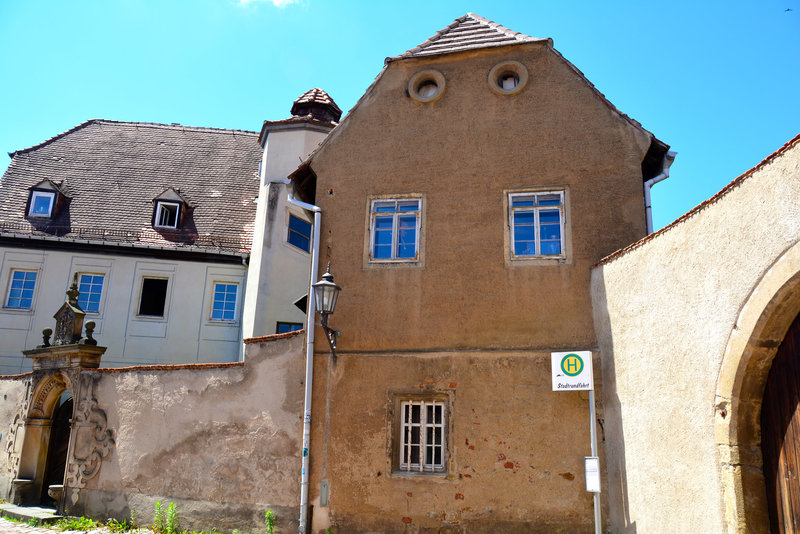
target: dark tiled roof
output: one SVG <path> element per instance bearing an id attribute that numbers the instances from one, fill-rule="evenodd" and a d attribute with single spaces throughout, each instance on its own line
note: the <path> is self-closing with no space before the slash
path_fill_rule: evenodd
<path id="1" fill-rule="evenodd" d="M 4 235 L 19 234 L 89 240 L 95 242 L 136 244 L 188 250 L 199 249 L 247 253 L 251 245 L 259 183 L 257 173 L 262 153 L 255 132 L 146 123 L 133 123 L 93 119 L 35 146 L 12 153 L 12 161 L 0 182 L 0 230 Z M 30 187 L 46 179 L 54 181 L 69 198 L 53 219 L 26 218 L 25 209 Z M 153 200 L 170 188 L 174 189 L 190 206 L 181 228 L 175 230 L 153 229 Z"/>
<path id="2" fill-rule="evenodd" d="M 306 92 L 293 102 L 294 104 L 292 110 L 292 114 L 295 114 L 294 108 L 304 104 L 314 104 L 330 106 L 341 114 L 341 110 L 327 92 L 319 88 L 313 88 Z"/>
<path id="3" fill-rule="evenodd" d="M 671 230 L 699 213 L 706 208 L 720 200 L 750 177 L 756 172 L 772 162 L 793 147 L 800 144 L 800 133 L 791 140 L 786 143 L 779 149 L 768 156 L 757 165 L 736 178 L 716 194 L 695 207 L 668 225 L 655 232 L 650 234 L 631 244 L 610 254 L 598 262 L 595 267 L 609 263 L 621 256 L 641 247 L 650 241 Z"/>
<path id="4" fill-rule="evenodd" d="M 548 39 L 535 38 L 506 28 L 487 19 L 471 13 L 467 14 L 455 20 L 452 24 L 441 30 L 423 43 L 392 59 L 436 55 L 490 47 L 504 46 L 526 42 L 547 41 Z"/>

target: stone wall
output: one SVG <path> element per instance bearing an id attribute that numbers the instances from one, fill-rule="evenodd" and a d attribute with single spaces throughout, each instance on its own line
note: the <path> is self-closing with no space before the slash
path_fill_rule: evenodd
<path id="1" fill-rule="evenodd" d="M 139 524 L 151 524 L 155 502 L 176 504 L 181 528 L 263 531 L 264 513 L 270 509 L 276 514 L 281 532 L 296 530 L 299 508 L 300 464 L 304 367 L 304 338 L 301 332 L 248 340 L 244 363 L 108 368 L 80 371 L 85 399 L 76 399 L 78 413 L 85 409 L 92 421 L 100 421 L 105 432 L 95 434 L 97 449 L 106 449 L 99 472 L 81 477 L 79 499 L 67 506 L 68 513 L 100 518 L 128 518 L 133 510 Z M 8 428 L 23 393 L 24 380 L 0 379 L 0 391 L 9 398 L 0 407 L 0 428 Z M 74 449 L 91 450 L 94 444 L 87 434 L 74 441 Z M 76 482 L 67 467 L 67 500 Z M 0 489 L 7 488 L 7 471 L 0 471 Z"/>
<path id="2" fill-rule="evenodd" d="M 607 459 L 611 530 L 615 532 L 687 532 L 760 531 L 765 529 L 764 486 L 761 478 L 759 422 L 760 402 L 771 356 L 800 307 L 800 245 L 800 147 L 797 138 L 716 196 L 636 247 L 614 256 L 591 273 L 596 330 L 602 355 L 605 393 Z M 772 308 L 780 311 L 781 323 L 773 326 L 771 337 L 760 340 L 753 334 L 754 324 L 765 319 Z M 750 353 L 758 354 L 751 365 L 745 361 Z"/>

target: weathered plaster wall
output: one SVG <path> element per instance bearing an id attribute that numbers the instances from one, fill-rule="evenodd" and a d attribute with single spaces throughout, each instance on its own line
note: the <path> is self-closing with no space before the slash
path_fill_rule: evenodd
<path id="1" fill-rule="evenodd" d="M 725 527 L 726 501 L 722 472 L 725 462 L 739 463 L 735 457 L 721 458 L 723 435 L 715 435 L 715 425 L 724 421 L 723 409 L 715 409 L 723 356 L 745 306 L 759 282 L 770 273 L 772 266 L 800 240 L 800 148 L 796 144 L 702 208 L 654 236 L 651 240 L 597 268 L 591 273 L 595 323 L 602 354 L 605 395 L 608 484 L 612 532 L 720 532 L 743 527 L 734 516 Z M 747 525 L 751 532 L 766 528 L 762 515 L 760 525 Z M 749 426 L 757 438 L 757 410 Z M 763 501 L 763 495 L 750 495 L 743 498 Z"/>
<path id="2" fill-rule="evenodd" d="M 99 312 L 87 314 L 86 318 L 96 322 L 95 337 L 109 346 L 103 360 L 103 366 L 114 367 L 147 364 L 167 364 L 201 362 L 227 362 L 240 360 L 242 334 L 239 308 L 234 322 L 211 321 L 211 310 L 215 282 L 238 283 L 239 291 L 237 306 L 242 307 L 246 269 L 240 264 L 230 264 L 168 260 L 117 255 L 81 253 L 53 250 L 0 247 L 0 287 L 7 288 L 11 269 L 33 270 L 38 272 L 31 310 L 0 309 L 0 374 L 14 374 L 29 371 L 32 363 L 19 352 L 42 343 L 42 328 L 53 326 L 52 314 L 62 305 L 75 273 L 103 274 L 105 278 Z M 169 279 L 164 318 L 138 316 L 142 280 L 145 276 Z"/>
<path id="3" fill-rule="evenodd" d="M 302 427 L 303 335 L 289 335 L 284 339 L 247 345 L 244 364 L 198 367 L 110 369 L 87 371 L 97 378 L 95 392 L 99 406 L 106 412 L 109 428 L 116 430 L 116 445 L 105 459 L 98 475 L 89 480 L 78 504 L 86 513 L 95 517 L 127 517 L 133 509 L 140 522 L 147 523 L 151 520 L 155 501 L 176 503 L 182 526 L 189 529 L 263 530 L 264 512 L 269 509 L 277 514 L 279 525 L 286 532 L 296 529 L 299 499 L 299 473 Z"/>
<path id="4" fill-rule="evenodd" d="M 588 281 L 590 267 L 602 257 L 642 237 L 646 233 L 641 165 L 651 137 L 615 114 L 570 67 L 541 42 L 424 59 L 392 62 L 311 163 L 317 178 L 317 204 L 323 209 L 321 266 L 330 258 L 337 283 L 346 289 L 336 311 L 336 321 L 346 325 L 347 333 L 341 340 L 341 350 L 434 349 L 456 347 L 534 347 L 595 346 Z M 535 188 L 567 188 L 568 256 L 563 265 L 534 265 L 510 261 L 504 237 L 509 218 L 503 205 L 507 190 Z M 423 198 L 421 261 L 413 265 L 368 265 L 369 196 L 422 194 Z M 486 77 L 492 67 L 505 59 L 523 62 L 531 75 L 527 86 L 516 96 L 500 96 L 490 90 Z M 443 97 L 431 104 L 421 104 L 406 96 L 410 76 L 429 67 L 441 71 L 447 81 Z"/>
<path id="5" fill-rule="evenodd" d="M 550 352 L 503 351 L 499 352 L 340 355 L 331 367 L 330 410 L 326 421 L 325 382 L 328 358 L 318 354 L 315 382 L 321 385 L 314 413 L 313 472 L 312 488 L 316 490 L 323 479 L 331 481 L 329 510 L 315 502 L 313 532 L 324 532 L 329 524 L 338 532 L 441 532 L 459 532 L 503 533 L 524 532 L 590 532 L 593 527 L 592 496 L 584 490 L 583 457 L 590 455 L 588 392 L 551 392 Z M 446 393 L 450 412 L 447 441 L 449 453 L 447 473 L 440 474 L 406 474 L 393 469 L 392 457 L 398 438 L 393 422 L 393 396 L 423 393 Z"/>
<path id="6" fill-rule="evenodd" d="M 580 393 L 551 393 L 549 352 L 596 348 L 589 287 L 591 266 L 605 255 L 644 236 L 645 226 L 641 163 L 652 138 L 610 109 L 583 80 L 543 42 L 391 63 L 310 163 L 317 178 L 316 201 L 322 209 L 321 266 L 328 260 L 342 290 L 331 324 L 343 332 L 339 342 L 339 363 L 331 379 L 316 367 L 311 495 L 314 500 L 315 533 L 333 524 L 342 532 L 437 532 L 474 531 L 479 532 L 590 531 L 593 501 L 583 485 L 582 458 L 589 453 L 588 402 Z M 391 475 L 390 457 L 396 452 L 386 405 L 393 392 L 432 392 L 453 396 L 451 463 L 445 476 Z M 548 264 L 511 260 L 507 240 L 508 216 L 506 204 L 508 190 L 564 189 L 567 197 L 566 259 Z M 422 196 L 420 261 L 413 264 L 369 264 L 369 200 L 377 195 Z M 516 96 L 501 97 L 490 89 L 486 77 L 495 64 L 508 60 L 523 62 L 530 74 L 529 84 Z M 445 94 L 433 104 L 420 104 L 406 95 L 407 82 L 415 73 L 432 67 L 446 78 Z M 330 507 L 320 505 L 320 481 L 327 476 L 330 483 Z M 324 358 L 328 343 L 319 330 L 315 350 Z"/>
<path id="7" fill-rule="evenodd" d="M 21 448 L 21 438 L 17 430 L 24 421 L 24 416 L 21 412 L 23 406 L 30 377 L 28 375 L 16 377 L 0 377 L 0 498 L 8 499 L 11 487 L 11 482 L 15 477 L 19 459 L 19 452 Z"/>

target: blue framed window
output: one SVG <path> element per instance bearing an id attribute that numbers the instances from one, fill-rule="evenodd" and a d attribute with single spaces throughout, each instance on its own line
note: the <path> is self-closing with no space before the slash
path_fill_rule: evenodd
<path id="1" fill-rule="evenodd" d="M 10 275 L 9 286 L 6 302 L 6 307 L 14 309 L 29 310 L 32 308 L 32 304 L 38 271 L 12 270 Z"/>
<path id="2" fill-rule="evenodd" d="M 87 313 L 99 313 L 102 293 L 104 282 L 104 275 L 100 274 L 80 274 L 78 278 L 78 288 L 79 292 L 78 301 L 79 306 Z"/>
<path id="3" fill-rule="evenodd" d="M 509 195 L 509 224 L 512 236 L 512 258 L 551 257 L 564 256 L 564 191 L 549 191 L 532 193 L 513 193 Z"/>
<path id="4" fill-rule="evenodd" d="M 277 322 L 276 333 L 280 334 L 285 333 L 301 330 L 305 327 L 302 323 L 286 322 Z"/>
<path id="5" fill-rule="evenodd" d="M 371 216 L 370 261 L 417 261 L 419 257 L 419 248 L 421 201 L 417 199 L 397 199 L 395 200 L 373 200 L 371 208 Z"/>
<path id="6" fill-rule="evenodd" d="M 294 246 L 306 252 L 310 251 L 311 230 L 312 224 L 300 218 L 290 214 L 288 236 L 287 241 Z"/>
<path id="7" fill-rule="evenodd" d="M 211 319 L 218 321 L 234 321 L 236 316 L 236 306 L 238 295 L 238 284 L 217 282 L 214 286 L 214 294 L 212 308 Z"/>

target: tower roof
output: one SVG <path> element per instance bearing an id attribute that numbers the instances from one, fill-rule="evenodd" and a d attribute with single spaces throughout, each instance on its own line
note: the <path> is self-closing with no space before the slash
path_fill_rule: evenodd
<path id="1" fill-rule="evenodd" d="M 504 46 L 527 42 L 548 41 L 548 39 L 535 38 L 509 29 L 472 13 L 467 13 L 445 28 L 439 31 L 426 41 L 400 55 L 390 59 L 396 59 L 452 53 L 482 48 Z"/>
<path id="2" fill-rule="evenodd" d="M 342 114 L 341 110 L 328 93 L 319 88 L 314 88 L 309 90 L 295 100 L 291 110 L 292 116 L 299 117 L 311 115 L 315 119 L 328 122 L 338 122 Z"/>

